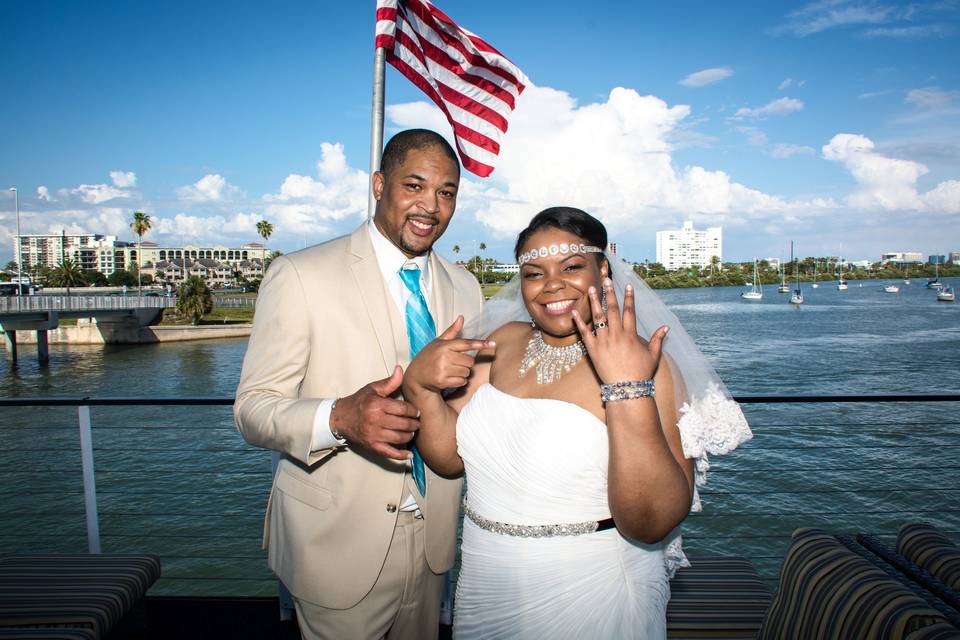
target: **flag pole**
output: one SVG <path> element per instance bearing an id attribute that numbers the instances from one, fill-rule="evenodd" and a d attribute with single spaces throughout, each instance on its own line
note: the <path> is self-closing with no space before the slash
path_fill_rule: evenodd
<path id="1" fill-rule="evenodd" d="M 383 140 L 384 110 L 385 76 L 385 50 L 379 46 L 375 51 L 372 110 L 370 154 L 370 166 L 369 171 L 371 178 L 375 171 L 379 170 L 382 152 Z M 374 214 L 376 203 L 373 193 L 371 180 L 368 195 L 368 218 L 372 218 Z"/>

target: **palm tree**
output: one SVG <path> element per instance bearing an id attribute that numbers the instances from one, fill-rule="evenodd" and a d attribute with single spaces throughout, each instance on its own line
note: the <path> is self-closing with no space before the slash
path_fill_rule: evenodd
<path id="1" fill-rule="evenodd" d="M 67 288 L 67 296 L 70 296 L 70 287 L 79 286 L 86 284 L 86 277 L 78 262 L 66 257 L 61 264 L 52 271 L 51 280 L 54 286 Z"/>
<path id="2" fill-rule="evenodd" d="M 479 242 L 480 264 L 480 279 L 481 287 L 483 287 L 484 281 L 484 272 L 483 274 L 484 266 L 484 262 L 482 256 L 483 251 L 487 250 L 487 245 L 483 242 Z"/>
<path id="3" fill-rule="evenodd" d="M 461 250 L 461 249 L 459 245 L 454 245 L 452 249 L 453 252 L 458 256 Z"/>
<path id="4" fill-rule="evenodd" d="M 201 318 L 213 310 L 213 299 L 211 291 L 205 280 L 197 276 L 189 276 L 179 288 L 176 306 L 179 314 L 190 317 L 193 325 L 198 325 Z"/>
<path id="5" fill-rule="evenodd" d="M 140 274 L 142 263 L 142 238 L 152 227 L 151 217 L 145 213 L 137 211 L 133 215 L 133 221 L 130 225 L 131 230 L 138 236 L 138 261 L 137 266 L 138 274 L 138 296 L 141 291 L 141 278 Z"/>
<path id="6" fill-rule="evenodd" d="M 714 274 L 714 269 L 720 262 L 720 258 L 715 255 L 710 256 L 711 275 L 711 279 Z"/>
<path id="7" fill-rule="evenodd" d="M 266 244 L 269 238 L 273 234 L 274 227 L 271 223 L 264 219 L 257 223 L 256 227 L 258 234 L 264 238 L 264 246 L 265 252 L 264 259 L 266 268 L 266 260 L 267 256 L 266 249 L 267 248 Z"/>

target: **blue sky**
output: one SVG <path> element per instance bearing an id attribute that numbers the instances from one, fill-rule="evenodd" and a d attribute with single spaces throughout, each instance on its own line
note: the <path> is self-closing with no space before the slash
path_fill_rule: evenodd
<path id="1" fill-rule="evenodd" d="M 480 240 L 489 245 L 487 255 L 507 260 L 517 230 L 539 209 L 554 204 L 581 206 L 605 221 L 625 258 L 655 259 L 655 232 L 691 219 L 697 227 L 724 227 L 724 261 L 786 255 L 792 238 L 801 254 L 875 259 L 886 251 L 960 252 L 960 2 L 897 3 L 850 0 L 748 3 L 686 2 L 530 2 L 438 0 L 437 5 L 461 25 L 487 39 L 525 72 L 532 82 L 518 103 L 497 171 L 484 181 L 465 173 L 458 213 L 438 247 L 447 256 L 455 243 L 468 255 Z M 11 186 L 19 187 L 22 232 L 97 232 L 132 238 L 128 225 L 133 210 L 147 211 L 155 221 L 147 239 L 165 243 L 240 243 L 259 239 L 253 225 L 264 217 L 276 225 L 269 246 L 287 252 L 351 231 L 365 216 L 375 2 L 71 2 L 7 0 L 0 48 L 0 187 L 0 261 L 11 260 L 15 222 Z M 387 67 L 388 131 L 425 125 L 449 133 L 438 113 L 406 79 Z"/>

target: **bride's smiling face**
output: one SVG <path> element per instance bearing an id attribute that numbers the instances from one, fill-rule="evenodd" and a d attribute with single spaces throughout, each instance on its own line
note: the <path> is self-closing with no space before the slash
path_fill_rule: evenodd
<path id="1" fill-rule="evenodd" d="M 546 342 L 557 345 L 574 343 L 580 338 L 571 313 L 575 308 L 587 323 L 593 322 L 588 295 L 589 287 L 594 286 L 599 291 L 603 278 L 608 275 L 608 264 L 598 253 L 552 252 L 556 255 L 537 256 L 520 267 L 521 291 L 524 303 L 533 320 L 543 333 Z M 522 253 L 545 247 L 591 243 L 573 234 L 556 228 L 544 227 L 532 234 L 521 249 Z"/>

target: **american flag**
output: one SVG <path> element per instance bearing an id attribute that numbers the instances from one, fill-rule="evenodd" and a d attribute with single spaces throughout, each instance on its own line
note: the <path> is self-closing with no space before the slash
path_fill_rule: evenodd
<path id="1" fill-rule="evenodd" d="M 377 0 L 376 47 L 385 49 L 387 61 L 428 95 L 444 113 L 453 128 L 457 148 L 464 168 L 482 177 L 488 176 L 494 169 L 500 149 L 500 141 L 508 126 L 508 119 L 518 97 L 528 81 L 523 72 L 485 41 L 455 24 L 451 19 L 427 0 Z"/>

